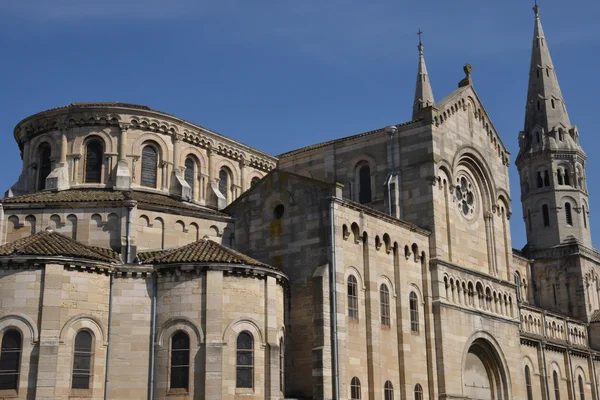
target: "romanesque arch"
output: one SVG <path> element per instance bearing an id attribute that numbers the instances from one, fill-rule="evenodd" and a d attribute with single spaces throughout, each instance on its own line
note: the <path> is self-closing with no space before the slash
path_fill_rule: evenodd
<path id="1" fill-rule="evenodd" d="M 467 397 L 472 399 L 489 400 L 509 399 L 510 379 L 508 369 L 503 354 L 494 339 L 490 336 L 482 332 L 474 334 L 466 349 L 463 358 L 463 394 Z"/>

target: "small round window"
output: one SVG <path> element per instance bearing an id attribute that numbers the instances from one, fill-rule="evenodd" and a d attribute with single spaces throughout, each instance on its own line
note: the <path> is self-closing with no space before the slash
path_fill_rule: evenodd
<path id="1" fill-rule="evenodd" d="M 457 184 L 455 190 L 455 195 L 459 210 L 463 216 L 470 219 L 474 217 L 476 209 L 476 202 L 474 188 L 472 182 L 464 175 L 462 175 L 457 178 Z"/>
<path id="2" fill-rule="evenodd" d="M 276 219 L 281 219 L 284 213 L 285 209 L 284 205 L 282 204 L 278 204 L 274 209 L 274 215 Z"/>

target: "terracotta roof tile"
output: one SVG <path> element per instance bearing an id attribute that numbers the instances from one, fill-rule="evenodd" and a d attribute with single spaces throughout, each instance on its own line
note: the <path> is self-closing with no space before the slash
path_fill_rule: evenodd
<path id="1" fill-rule="evenodd" d="M 33 256 L 47 256 L 51 257 L 55 256 L 72 257 L 108 262 L 120 263 L 120 258 L 118 253 L 110 249 L 86 245 L 54 231 L 42 231 L 35 234 L 4 245 L 0 247 L 0 256 L 24 255 Z"/>
<path id="2" fill-rule="evenodd" d="M 202 239 L 200 240 L 178 248 L 156 251 L 140 252 L 137 256 L 141 263 L 146 264 L 162 264 L 185 263 L 219 263 L 240 264 L 254 266 L 258 266 L 273 269 L 277 269 L 243 254 L 208 239 Z"/>
<path id="3" fill-rule="evenodd" d="M 13 197 L 7 197 L 0 200 L 4 204 L 39 203 L 63 203 L 96 202 L 123 201 L 130 199 L 134 200 L 141 204 L 172 208 L 172 209 L 193 211 L 215 215 L 227 216 L 227 214 L 202 206 L 181 200 L 176 199 L 167 195 L 137 191 L 115 191 L 108 189 L 70 189 L 56 192 L 52 191 L 44 191 Z"/>

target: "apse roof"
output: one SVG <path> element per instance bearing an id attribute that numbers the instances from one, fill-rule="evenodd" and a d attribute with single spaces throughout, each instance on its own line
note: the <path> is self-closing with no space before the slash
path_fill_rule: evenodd
<path id="1" fill-rule="evenodd" d="M 245 255 L 215 242 L 209 239 L 202 239 L 184 246 L 172 249 L 153 251 L 140 252 L 137 256 L 139 260 L 142 264 L 171 264 L 194 263 L 215 263 L 240 264 L 252 266 L 257 266 L 272 269 L 276 268 Z"/>
<path id="2" fill-rule="evenodd" d="M 0 246 L 0 257 L 20 255 L 26 256 L 67 257 L 81 258 L 112 263 L 120 263 L 121 261 L 118 253 L 110 249 L 86 245 L 70 238 L 60 233 L 49 230 L 45 230 L 7 244 Z"/>

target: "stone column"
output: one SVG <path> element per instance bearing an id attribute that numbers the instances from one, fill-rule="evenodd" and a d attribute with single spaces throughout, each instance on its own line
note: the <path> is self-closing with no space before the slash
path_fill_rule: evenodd
<path id="1" fill-rule="evenodd" d="M 267 380 L 265 399 L 269 399 L 273 400 L 280 399 L 279 353 L 280 348 L 278 339 L 277 306 L 277 283 L 275 277 L 269 276 L 266 279 L 266 286 L 265 291 L 266 297 L 265 301 L 266 309 L 265 329 L 266 335 L 266 342 L 267 344 L 265 358 L 266 364 L 265 369 L 265 373 Z"/>
<path id="2" fill-rule="evenodd" d="M 46 264 L 44 271 L 44 280 L 41 311 L 38 369 L 36 385 L 36 400 L 50 400 L 55 398 L 55 389 L 57 382 L 57 371 L 59 346 L 61 323 L 61 304 L 63 273 L 64 268 L 62 265 Z"/>
<path id="3" fill-rule="evenodd" d="M 46 189 L 64 190 L 70 188 L 69 179 L 69 174 L 67 160 L 68 143 L 67 141 L 66 128 L 62 127 L 59 134 L 55 134 L 54 137 L 55 143 L 60 142 L 60 148 L 59 161 L 55 166 L 52 171 L 46 179 Z"/>
<path id="4" fill-rule="evenodd" d="M 131 186 L 131 175 L 128 164 L 127 159 L 127 131 L 129 126 L 125 124 L 120 125 L 119 148 L 117 168 L 114 189 L 117 190 L 129 190 Z"/>
<path id="5" fill-rule="evenodd" d="M 365 294 L 365 307 L 366 339 L 368 382 L 368 391 L 370 399 L 380 399 L 382 388 L 381 381 L 380 338 L 379 299 L 379 289 L 377 286 L 377 274 L 375 270 L 377 263 L 376 258 L 377 254 L 374 248 L 372 250 L 370 240 L 375 240 L 368 237 L 362 244 L 363 250 L 363 263 Z M 362 317 L 358 317 L 361 324 L 362 322 Z"/>
<path id="6" fill-rule="evenodd" d="M 180 164 L 181 144 L 182 137 L 176 134 L 174 134 L 172 138 L 173 142 L 173 171 L 171 175 L 171 188 L 170 193 L 183 199 L 188 200 L 192 199 L 194 195 L 190 186 L 184 179 L 184 168 L 182 168 Z"/>
<path id="7" fill-rule="evenodd" d="M 241 193 L 245 192 L 248 188 L 247 181 L 246 183 L 247 179 L 246 173 L 247 175 L 246 167 L 248 163 L 245 159 L 241 159 L 239 163 L 240 167 L 240 181 Z"/>
<path id="8" fill-rule="evenodd" d="M 172 138 L 173 144 L 173 172 L 178 175 L 182 172 L 180 166 L 180 156 L 181 140 L 181 136 L 174 134 Z"/>
<path id="9" fill-rule="evenodd" d="M 205 384 L 204 388 L 205 392 L 204 398 L 218 400 L 222 398 L 223 390 L 223 345 L 222 332 L 223 328 L 222 324 L 223 314 L 223 271 L 208 270 L 206 273 L 206 318 L 205 355 Z"/>

